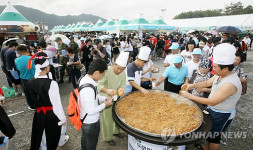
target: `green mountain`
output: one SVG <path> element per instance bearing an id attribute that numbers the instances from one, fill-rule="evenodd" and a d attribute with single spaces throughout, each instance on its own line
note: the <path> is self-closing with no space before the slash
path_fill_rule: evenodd
<path id="1" fill-rule="evenodd" d="M 98 20 L 99 19 L 100 19 L 104 22 L 106 21 L 104 18 L 90 14 L 82 14 L 73 16 L 69 15 L 65 16 L 60 16 L 53 14 L 48 14 L 39 10 L 19 5 L 14 5 L 15 8 L 24 16 L 30 21 L 36 24 L 43 22 L 43 24 L 48 25 L 49 29 L 52 29 L 54 26 L 59 25 L 66 25 L 79 22 L 83 22 L 83 21 L 87 22 L 91 22 L 95 24 Z M 0 6 L 0 13 L 3 11 L 6 6 Z"/>

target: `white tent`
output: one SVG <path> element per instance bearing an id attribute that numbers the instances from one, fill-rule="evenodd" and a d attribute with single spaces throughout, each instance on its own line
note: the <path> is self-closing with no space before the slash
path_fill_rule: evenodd
<path id="1" fill-rule="evenodd" d="M 243 15 L 237 15 L 225 16 L 211 17 L 197 18 L 183 19 L 179 19 L 169 20 L 167 23 L 178 28 L 180 30 L 184 30 L 186 31 L 191 29 L 204 30 L 209 30 L 214 27 L 218 28 L 222 26 L 234 26 L 239 28 L 242 30 L 252 30 L 253 28 L 253 14 L 245 14 Z"/>

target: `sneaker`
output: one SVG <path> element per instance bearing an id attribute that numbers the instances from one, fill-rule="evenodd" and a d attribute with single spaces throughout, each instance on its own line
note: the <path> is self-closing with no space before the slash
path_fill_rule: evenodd
<path id="1" fill-rule="evenodd" d="M 22 97 L 25 97 L 25 93 L 22 93 Z"/>
<path id="2" fill-rule="evenodd" d="M 69 135 L 65 135 L 65 138 L 63 143 L 57 145 L 60 147 L 62 147 L 65 143 L 66 145 L 66 143 L 69 139 Z"/>
<path id="3" fill-rule="evenodd" d="M 28 106 L 28 110 L 36 111 L 34 110 L 37 110 Z"/>
<path id="4" fill-rule="evenodd" d="M 21 95 L 21 92 L 15 92 L 15 96 Z"/>

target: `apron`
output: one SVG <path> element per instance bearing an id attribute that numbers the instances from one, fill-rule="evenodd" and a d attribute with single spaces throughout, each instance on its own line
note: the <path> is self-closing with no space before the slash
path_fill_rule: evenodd
<path id="1" fill-rule="evenodd" d="M 136 71 L 135 73 L 135 77 L 134 82 L 140 86 L 141 83 L 142 71 Z M 125 89 L 125 93 L 123 94 L 131 93 L 129 92 L 137 91 L 135 88 L 130 85 L 126 85 Z"/>

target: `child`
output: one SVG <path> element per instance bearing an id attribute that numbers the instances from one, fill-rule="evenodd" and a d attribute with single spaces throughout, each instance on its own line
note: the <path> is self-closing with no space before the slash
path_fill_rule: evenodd
<path id="1" fill-rule="evenodd" d="M 81 64 L 81 61 L 79 59 L 77 54 L 74 54 L 74 52 L 72 48 L 68 47 L 66 50 L 67 52 L 68 57 L 69 55 L 69 63 L 68 61 L 67 66 L 69 66 L 70 70 L 70 77 L 74 88 L 75 88 L 79 87 L 77 86 L 77 82 L 81 76 L 81 71 L 78 69 L 77 69 L 76 65 Z"/>
<path id="2" fill-rule="evenodd" d="M 209 80 L 213 75 L 209 72 L 212 70 L 211 64 L 212 64 L 211 60 L 207 59 L 205 59 L 201 61 L 199 65 L 199 69 L 193 71 L 191 77 L 190 79 L 189 77 L 189 80 L 191 84 L 205 81 Z M 203 97 L 207 98 L 208 97 L 210 92 L 211 92 L 211 88 L 197 88 L 199 89 L 194 89 L 192 90 L 192 94 L 199 97 Z"/>
<path id="3" fill-rule="evenodd" d="M 59 88 L 57 82 L 49 78 L 48 74 L 50 70 L 48 56 L 43 52 L 41 52 L 36 55 L 35 60 L 35 67 L 36 71 L 35 72 L 39 75 L 34 78 L 29 80 L 28 85 L 28 90 L 30 94 L 34 104 L 37 109 L 35 112 L 33 120 L 31 140 L 31 145 L 30 149 L 36 150 L 43 149 L 41 150 L 48 149 L 56 149 L 58 145 L 61 133 L 62 126 L 66 126 L 66 118 L 62 106 L 59 92 Z M 66 134 L 65 139 L 69 138 Z M 47 145 L 43 145 L 44 142 Z"/>

